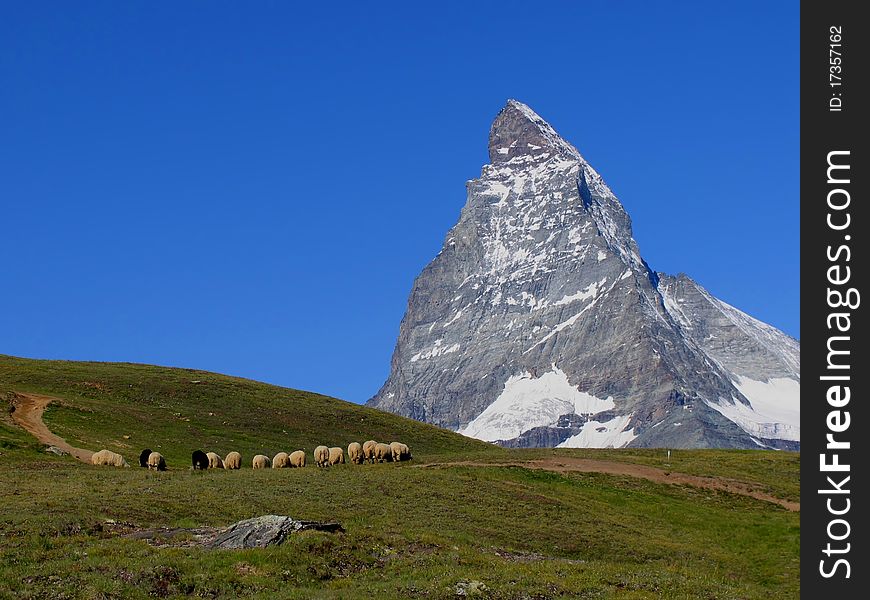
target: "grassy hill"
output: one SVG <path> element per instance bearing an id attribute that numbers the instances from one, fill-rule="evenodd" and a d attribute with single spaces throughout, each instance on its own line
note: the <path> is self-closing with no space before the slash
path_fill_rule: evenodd
<path id="1" fill-rule="evenodd" d="M 346 447 L 352 440 L 404 441 L 419 455 L 493 451 L 492 446 L 433 426 L 314 393 L 278 387 L 249 380 L 195 370 L 169 368 L 138 364 L 32 360 L 0 356 L 0 391 L 23 391 L 61 397 L 63 404 L 51 404 L 43 419 L 52 432 L 66 439 L 71 445 L 94 450 L 108 448 L 135 460 L 145 446 L 162 453 L 170 466 L 189 467 L 191 452 L 198 448 L 224 455 L 235 449 L 249 458 L 260 452 L 272 457 L 278 452 L 304 449 L 310 453 L 318 444 Z"/>
<path id="2" fill-rule="evenodd" d="M 0 598 L 125 598 L 170 597 L 247 598 L 709 598 L 798 598 L 799 515 L 775 504 L 725 492 L 596 473 L 555 473 L 524 466 L 499 466 L 548 457 L 588 457 L 657 466 L 665 464 L 662 451 L 504 450 L 426 425 L 320 395 L 205 372 L 138 365 L 29 360 L 0 356 L 0 400 L 16 392 L 42 393 L 63 399 L 44 413 L 48 428 L 78 447 L 115 449 L 133 460 L 142 446 L 160 449 L 173 469 L 165 473 L 88 466 L 71 458 L 50 455 L 0 410 Z M 262 514 L 287 514 L 297 518 L 341 521 L 346 533 L 302 532 L 277 548 L 239 551 L 209 551 L 180 542 L 157 546 L 124 535 L 144 528 L 221 526 Z M 674 471 L 746 482 L 785 499 L 799 499 L 798 454 L 757 451 L 680 451 L 666 467 Z M 252 454 L 312 447 L 321 443 L 341 445 L 370 438 L 406 441 L 416 456 L 410 463 L 257 471 L 247 468 Z M 194 447 L 224 453 L 238 449 L 246 458 L 243 471 L 191 472 L 187 467 Z"/>

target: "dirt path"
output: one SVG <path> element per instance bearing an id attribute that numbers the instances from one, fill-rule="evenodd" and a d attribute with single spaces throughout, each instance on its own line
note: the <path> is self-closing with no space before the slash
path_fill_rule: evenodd
<path id="1" fill-rule="evenodd" d="M 800 512 L 800 503 L 777 498 L 756 488 L 751 484 L 731 479 L 691 475 L 638 464 L 604 460 L 567 457 L 550 457 L 534 460 L 494 463 L 464 461 L 445 463 L 434 463 L 419 465 L 420 468 L 433 468 L 453 466 L 492 467 L 500 467 L 511 466 L 538 469 L 560 473 L 581 472 L 591 472 L 636 477 L 660 483 L 679 484 L 733 493 L 777 504 L 791 511 Z"/>
<path id="2" fill-rule="evenodd" d="M 69 453 L 80 461 L 90 464 L 92 451 L 71 446 L 62 438 L 52 433 L 43 422 L 42 418 L 45 408 L 53 401 L 59 401 L 59 399 L 41 395 L 26 393 L 16 393 L 13 402 L 14 410 L 11 414 L 12 419 L 20 426 L 35 437 L 41 442 L 48 445 L 55 446 Z"/>

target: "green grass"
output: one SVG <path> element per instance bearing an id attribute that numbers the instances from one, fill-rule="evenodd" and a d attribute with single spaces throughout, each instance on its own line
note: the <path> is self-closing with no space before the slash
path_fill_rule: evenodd
<path id="1" fill-rule="evenodd" d="M 500 462 L 504 460 L 530 460 L 562 456 L 633 463 L 654 467 L 664 470 L 700 476 L 725 478 L 751 484 L 757 489 L 782 499 L 796 502 L 800 502 L 800 454 L 795 452 L 777 452 L 753 450 L 671 450 L 671 458 L 667 459 L 667 450 L 663 449 L 519 449 L 510 451 L 507 456 L 495 455 L 488 452 L 481 453 L 476 460 L 487 462 Z"/>
<path id="2" fill-rule="evenodd" d="M 463 453 L 478 451 L 500 453 L 499 449 L 436 427 L 317 394 L 201 371 L 134 364 L 28 360 L 0 355 L 0 391 L 24 391 L 58 396 L 65 401 L 62 405 L 51 404 L 43 417 L 50 430 L 73 445 L 94 450 L 108 448 L 135 460 L 145 446 L 162 453 L 170 466 L 189 467 L 191 452 L 198 448 L 224 456 L 233 449 L 249 459 L 259 452 L 273 457 L 277 452 L 304 449 L 309 453 L 319 444 L 346 447 L 352 440 L 404 441 L 416 455 Z"/>
<path id="3" fill-rule="evenodd" d="M 46 453 L 2 413 L 0 426 L 0 598 L 137 598 L 160 597 L 265 598 L 451 598 L 470 581 L 485 583 L 484 598 L 798 598 L 799 515 L 769 503 L 726 493 L 598 474 L 559 474 L 511 466 L 418 468 L 416 464 L 461 459 L 502 462 L 552 454 L 552 450 L 509 451 L 468 440 L 455 434 L 325 397 L 207 373 L 132 365 L 32 361 L 0 357 L 0 398 L 12 390 L 55 394 L 66 403 L 47 412 L 48 427 L 77 445 L 125 450 L 134 460 L 140 445 L 158 447 L 177 468 L 165 473 L 94 467 Z M 270 513 L 343 523 L 346 533 L 303 532 L 279 547 L 244 551 L 210 551 L 189 547 L 158 548 L 117 535 L 105 521 L 126 522 L 137 528 L 223 526 L 244 518 Z M 191 472 L 187 467 L 191 448 L 270 453 L 319 443 L 340 444 L 369 438 L 406 440 L 416 455 L 411 463 L 300 469 Z M 767 485 L 785 497 L 800 489 L 794 454 L 761 452 L 683 451 L 672 456 L 673 469 Z M 660 451 L 571 451 L 570 455 L 660 465 Z"/>

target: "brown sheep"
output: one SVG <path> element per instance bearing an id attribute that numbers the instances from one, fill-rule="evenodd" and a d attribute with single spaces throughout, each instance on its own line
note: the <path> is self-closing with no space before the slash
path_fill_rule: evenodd
<path id="1" fill-rule="evenodd" d="M 389 445 L 383 443 L 379 443 L 375 446 L 374 453 L 374 457 L 377 462 L 392 462 L 392 451 Z"/>
<path id="2" fill-rule="evenodd" d="M 362 464 L 364 458 L 361 444 L 357 442 L 351 442 L 348 447 L 347 453 L 349 461 L 354 464 Z"/>
<path id="3" fill-rule="evenodd" d="M 373 464 L 375 461 L 374 454 L 374 450 L 377 444 L 378 443 L 374 440 L 365 441 L 362 447 L 363 454 L 363 458 L 364 462 L 368 461 Z"/>
<path id="4" fill-rule="evenodd" d="M 263 469 L 271 467 L 271 460 L 267 456 L 260 454 L 253 456 L 252 465 L 253 469 Z"/>
<path id="5" fill-rule="evenodd" d="M 289 456 L 286 452 L 278 452 L 272 460 L 272 469 L 282 468 L 286 468 L 290 467 L 290 463 Z"/>
<path id="6" fill-rule="evenodd" d="M 105 466 L 129 467 L 125 459 L 121 455 L 105 449 L 103 449 L 93 454 L 91 458 L 92 465 Z"/>
<path id="7" fill-rule="evenodd" d="M 152 452 L 149 456 L 147 460 L 148 470 L 166 471 L 166 463 L 164 457 L 160 453 L 156 452 Z"/>
<path id="8" fill-rule="evenodd" d="M 222 458 L 218 454 L 214 452 L 209 452 L 205 454 L 207 455 L 209 462 L 208 469 L 223 469 L 224 467 Z"/>
<path id="9" fill-rule="evenodd" d="M 298 450 L 291 453 L 289 458 L 291 467 L 305 467 L 306 463 L 306 456 L 304 450 Z"/>
<path id="10" fill-rule="evenodd" d="M 331 447 L 328 451 L 328 459 L 330 465 L 345 464 L 344 452 L 342 448 L 338 447 Z"/>
<path id="11" fill-rule="evenodd" d="M 408 460 L 411 458 L 410 451 L 407 445 L 403 443 L 399 442 L 391 442 L 390 445 L 392 456 L 392 460 L 396 462 Z"/>
<path id="12" fill-rule="evenodd" d="M 240 453 L 234 451 L 227 454 L 223 462 L 225 469 L 230 470 L 235 470 L 241 468 L 241 464 L 242 458 Z"/>
<path id="13" fill-rule="evenodd" d="M 314 451 L 314 456 L 315 464 L 319 467 L 329 466 L 329 448 L 321 445 L 316 447 Z"/>

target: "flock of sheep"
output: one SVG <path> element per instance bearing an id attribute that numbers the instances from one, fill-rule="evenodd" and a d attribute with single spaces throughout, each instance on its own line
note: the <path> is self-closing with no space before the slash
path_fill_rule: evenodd
<path id="1" fill-rule="evenodd" d="M 400 441 L 387 444 L 370 440 L 362 444 L 354 442 L 348 445 L 347 452 L 348 460 L 354 464 L 396 462 L 412 459 L 409 447 Z M 232 470 L 241 468 L 242 457 L 240 453 L 234 451 L 229 453 L 223 459 L 216 453 L 197 450 L 192 453 L 192 466 L 193 470 L 222 469 Z M 280 452 L 272 458 L 262 454 L 255 455 L 252 460 L 252 469 L 270 468 L 306 467 L 306 453 L 302 450 L 297 450 L 291 453 Z M 313 454 L 315 464 L 320 467 L 346 463 L 344 451 L 341 447 L 321 446 L 315 448 Z M 128 467 L 128 462 L 119 454 L 105 449 L 93 454 L 91 461 L 93 465 Z M 140 453 L 139 465 L 150 470 L 166 471 L 166 459 L 159 453 L 147 448 Z"/>

